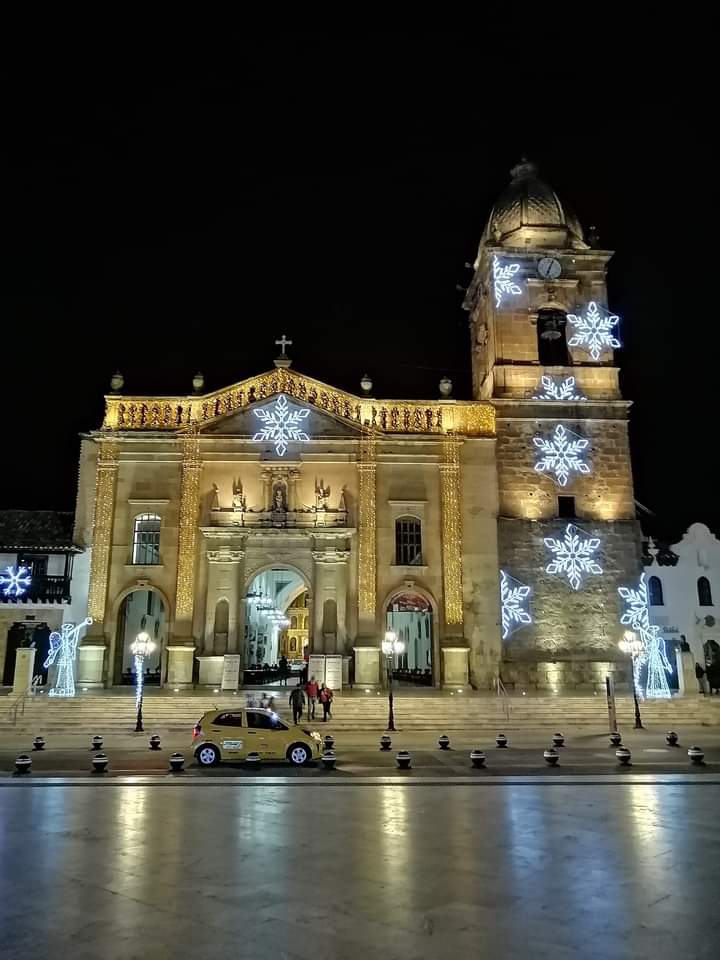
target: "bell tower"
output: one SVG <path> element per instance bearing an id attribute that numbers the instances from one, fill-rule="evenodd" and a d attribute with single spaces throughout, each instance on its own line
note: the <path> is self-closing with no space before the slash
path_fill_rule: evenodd
<path id="1" fill-rule="evenodd" d="M 606 271 L 613 252 L 599 249 L 592 231 L 587 240 L 576 216 L 539 176 L 536 165 L 524 159 L 511 171 L 511 182 L 495 203 L 482 236 L 465 305 L 470 317 L 474 398 L 492 401 L 497 413 L 498 537 L 500 563 L 504 681 L 548 690 L 600 687 L 607 672 L 615 671 L 620 636 L 618 587 L 636 583 L 641 568 L 627 430 L 628 404 L 621 397 L 613 350 L 620 346 L 619 319 L 607 306 Z M 512 589 L 519 589 L 526 618 L 512 617 Z"/>

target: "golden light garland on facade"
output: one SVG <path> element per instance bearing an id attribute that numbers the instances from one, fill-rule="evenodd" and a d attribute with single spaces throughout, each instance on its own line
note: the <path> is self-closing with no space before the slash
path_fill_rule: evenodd
<path id="1" fill-rule="evenodd" d="M 198 528 L 198 517 L 202 463 L 199 451 L 199 439 L 195 429 L 181 438 L 183 450 L 179 518 L 176 599 L 175 621 L 190 621 L 193 616 L 195 564 Z"/>
<path id="2" fill-rule="evenodd" d="M 376 432 L 394 434 L 444 434 L 450 431 L 468 436 L 495 436 L 495 410 L 490 403 L 470 401 L 414 401 L 369 399 L 335 389 L 321 382 L 286 369 L 277 369 L 268 373 L 247 379 L 235 385 L 203 396 L 185 397 L 139 397 L 105 396 L 106 407 L 103 429 L 130 431 L 137 430 L 178 430 L 194 424 L 203 424 L 243 409 L 260 400 L 282 393 L 298 401 L 360 426 L 367 422 Z"/>
<path id="3" fill-rule="evenodd" d="M 360 462 L 358 463 L 359 481 L 358 518 L 358 601 L 360 616 L 374 618 L 376 605 L 376 443 L 372 429 L 365 425 Z"/>
<path id="4" fill-rule="evenodd" d="M 99 444 L 96 472 L 96 482 L 92 542 L 92 553 L 88 600 L 88 615 L 96 622 L 104 621 L 108 583 L 108 577 L 112 540 L 116 482 L 118 467 L 118 443 L 113 440 L 102 440 Z"/>
<path id="5" fill-rule="evenodd" d="M 443 586 L 446 624 L 463 624 L 462 546 L 461 488 L 460 479 L 460 453 L 461 441 L 449 436 L 443 443 L 443 462 L 439 465 L 440 473 L 442 528 Z"/>

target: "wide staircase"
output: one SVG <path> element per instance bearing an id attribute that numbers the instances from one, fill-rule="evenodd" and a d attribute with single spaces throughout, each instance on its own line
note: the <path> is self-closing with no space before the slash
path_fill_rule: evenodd
<path id="1" fill-rule="evenodd" d="M 437 693 L 426 695 L 395 695 L 395 726 L 406 731 L 532 730 L 553 727 L 607 727 L 606 699 L 602 696 L 568 697 L 500 697 L 471 694 L 451 695 Z M 44 695 L 28 697 L 21 703 L 9 697 L 0 699 L 0 736 L 56 734 L 86 736 L 96 733 L 132 732 L 135 725 L 135 703 L 132 695 L 98 693 L 69 700 L 53 700 Z M 193 725 L 206 711 L 216 708 L 234 709 L 245 703 L 242 691 L 239 695 L 157 694 L 145 697 L 143 710 L 145 731 L 190 734 Z M 319 707 L 313 727 L 331 730 L 380 731 L 386 728 L 388 712 L 387 698 L 383 695 L 356 694 L 335 697 L 331 724 L 322 724 Z M 720 724 L 720 698 L 697 697 L 647 701 L 642 704 L 642 718 L 645 725 L 695 726 Z M 632 725 L 634 708 L 632 698 L 617 698 L 618 722 L 625 727 Z M 277 696 L 278 712 L 287 718 L 287 694 L 283 691 Z"/>

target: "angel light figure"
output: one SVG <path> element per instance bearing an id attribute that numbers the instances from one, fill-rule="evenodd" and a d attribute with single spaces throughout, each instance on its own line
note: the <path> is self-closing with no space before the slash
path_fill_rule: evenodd
<path id="1" fill-rule="evenodd" d="M 48 668 L 57 660 L 58 666 L 55 685 L 49 692 L 48 696 L 69 697 L 75 697 L 74 664 L 80 630 L 93 623 L 92 618 L 87 618 L 76 626 L 71 623 L 64 623 L 61 628 L 61 632 L 53 631 L 50 635 L 50 649 L 43 667 Z"/>

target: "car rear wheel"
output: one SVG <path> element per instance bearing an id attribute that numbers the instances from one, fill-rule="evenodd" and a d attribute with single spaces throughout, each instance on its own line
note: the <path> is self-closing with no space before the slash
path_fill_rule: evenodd
<path id="1" fill-rule="evenodd" d="M 220 761 L 220 752 L 217 747 L 211 744 L 205 744 L 198 748 L 195 755 L 199 764 L 204 767 L 209 767 L 217 765 Z"/>
<path id="2" fill-rule="evenodd" d="M 295 743 L 288 749 L 287 756 L 288 761 L 292 764 L 298 766 L 308 763 L 311 758 L 311 752 L 305 744 Z"/>

